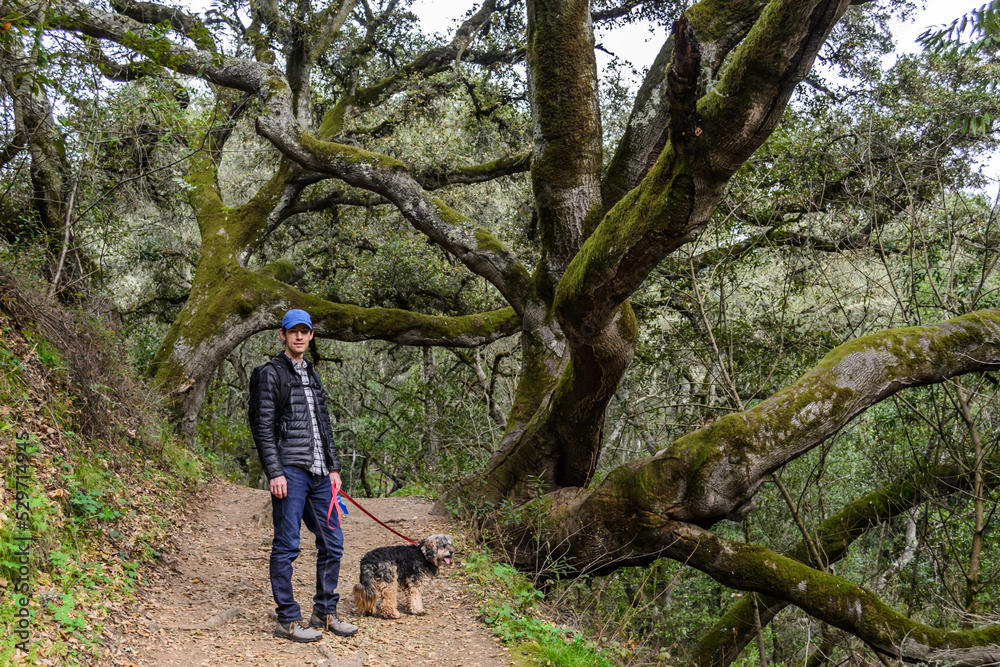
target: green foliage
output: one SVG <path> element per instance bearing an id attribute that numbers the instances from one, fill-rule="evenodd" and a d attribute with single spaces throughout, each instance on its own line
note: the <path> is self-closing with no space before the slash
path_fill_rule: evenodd
<path id="1" fill-rule="evenodd" d="M 926 48 L 937 52 L 948 51 L 953 54 L 966 53 L 978 53 L 991 54 L 995 53 L 1000 42 L 1000 2 L 993 0 L 955 19 L 949 24 L 943 26 L 929 28 L 922 33 L 919 40 Z"/>
<path id="2" fill-rule="evenodd" d="M 124 364 L 102 370 L 108 374 L 90 378 L 102 394 L 116 395 L 118 402 L 102 413 L 113 427 L 83 423 L 76 363 L 80 334 L 65 333 L 63 338 L 52 338 L 46 328 L 63 317 L 62 311 L 6 285 L 7 295 L 0 312 L 0 406 L 0 431 L 0 493 L 6 493 L 0 516 L 0 615 L 13 619 L 22 597 L 28 597 L 32 636 L 27 661 L 34 664 L 92 664 L 103 652 L 101 636 L 111 610 L 133 598 L 166 535 L 170 517 L 205 476 L 205 465 L 177 442 L 152 405 L 142 403 L 142 392 Z M 0 664 L 13 664 L 16 636 L 9 634 L 0 645 Z M 17 466 L 15 436 L 26 431 L 28 462 Z M 20 521 L 13 501 L 15 490 L 26 494 L 27 522 Z M 12 591 L 27 566 L 26 590 Z M 27 564 L 21 556 L 25 536 L 31 538 Z M 26 312 L 43 313 L 45 318 L 31 322 Z M 8 314 L 10 308 L 20 313 L 16 326 Z M 106 434 L 99 439 L 89 434 L 96 431 Z"/>
<path id="3" fill-rule="evenodd" d="M 927 51 L 945 59 L 957 62 L 996 65 L 996 56 L 1000 42 L 1000 4 L 994 0 L 955 19 L 948 25 L 929 28 L 918 38 Z M 982 135 L 992 133 L 996 111 L 965 111 L 958 115 L 953 124 L 964 133 Z M 995 76 L 984 79 L 973 79 L 972 85 L 983 94 L 995 97 L 996 91 Z"/>
<path id="4" fill-rule="evenodd" d="M 472 551 L 465 562 L 465 571 L 481 593 L 479 610 L 485 621 L 504 643 L 512 647 L 515 655 L 520 655 L 525 665 L 551 665 L 555 667 L 578 667 L 587 666 L 610 667 L 614 664 L 604 653 L 614 652 L 614 648 L 602 648 L 577 631 L 555 625 L 543 619 L 541 605 L 544 595 L 532 586 L 529 580 L 508 565 L 493 562 L 485 551 Z"/>
<path id="5" fill-rule="evenodd" d="M 231 391 L 216 380 L 209 388 L 203 413 L 204 417 L 199 422 L 195 440 L 195 451 L 213 462 L 217 471 L 231 481 L 247 485 L 256 485 L 263 473 L 253 443 L 246 417 L 246 400 L 240 400 L 242 395 Z"/>
<path id="6" fill-rule="evenodd" d="M 436 493 L 428 486 L 424 484 L 410 484 L 390 494 L 394 497 L 417 497 L 432 498 L 436 496 Z"/>
<path id="7" fill-rule="evenodd" d="M 418 350 L 390 349 L 376 343 L 353 345 L 323 342 L 318 346 L 324 357 L 336 359 L 338 363 L 321 365 L 320 370 L 328 396 L 328 403 L 335 419 L 334 434 L 340 448 L 345 483 L 352 492 L 366 490 L 378 495 L 397 492 L 403 487 L 418 487 L 434 497 L 445 483 L 459 479 L 480 466 L 500 437 L 500 429 L 491 422 L 483 396 L 484 391 L 469 366 L 445 352 L 435 352 L 434 375 L 428 379 L 424 374 L 422 353 Z M 432 456 L 429 451 L 432 427 L 437 449 Z"/>

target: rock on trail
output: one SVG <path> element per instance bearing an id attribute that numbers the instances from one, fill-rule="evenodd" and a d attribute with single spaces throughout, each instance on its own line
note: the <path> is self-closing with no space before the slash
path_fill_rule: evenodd
<path id="1" fill-rule="evenodd" d="M 461 567 L 463 538 L 445 518 L 431 514 L 431 503 L 413 498 L 359 499 L 368 510 L 400 532 L 415 539 L 439 532 L 452 533 L 458 550 L 455 561 L 425 587 L 423 598 L 427 615 L 418 617 L 402 612 L 402 618 L 394 621 L 356 616 L 350 591 L 358 580 L 358 564 L 362 555 L 373 548 L 402 542 L 351 505 L 351 514 L 344 517 L 345 548 L 338 589 L 340 615 L 361 627 L 356 637 L 343 638 L 327 633 L 319 643 L 299 644 L 272 636 L 274 605 L 268 579 L 268 558 L 271 536 L 269 493 L 220 481 L 208 487 L 207 493 L 194 501 L 198 508 L 176 536 L 177 550 L 163 555 L 163 562 L 131 615 L 109 629 L 116 639 L 111 651 L 112 664 L 151 667 L 186 666 L 265 666 L 322 665 L 326 667 L 373 667 L 414 664 L 498 667 L 510 664 L 505 650 L 480 622 Z M 293 587 L 306 620 L 311 612 L 315 581 L 315 547 L 312 534 L 302 525 L 301 554 L 294 564 Z"/>

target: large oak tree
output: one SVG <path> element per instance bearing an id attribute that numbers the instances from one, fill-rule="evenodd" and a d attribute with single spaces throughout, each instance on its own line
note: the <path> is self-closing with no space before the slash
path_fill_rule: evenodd
<path id="1" fill-rule="evenodd" d="M 1000 366 L 1000 313 L 982 310 L 935 325 L 886 331 L 840 345 L 800 379 L 752 407 L 728 415 L 592 482 L 604 440 L 606 410 L 634 355 L 638 327 L 629 299 L 666 258 L 701 236 L 733 176 L 771 135 L 831 31 L 852 7 L 852 0 L 703 0 L 679 13 L 636 97 L 625 130 L 610 156 L 605 156 L 593 22 L 617 18 L 641 3 L 594 11 L 587 0 L 527 0 L 524 43 L 485 42 L 492 24 L 521 6 L 486 0 L 458 26 L 449 42 L 425 49 L 376 81 L 357 75 L 396 3 L 374 10 L 369 3 L 251 2 L 244 15 L 205 17 L 152 2 L 54 0 L 27 8 L 5 3 L 0 10 L 17 28 L 37 25 L 109 49 L 100 62 L 126 79 L 139 68 L 146 77 L 187 76 L 208 84 L 217 119 L 187 139 L 187 197 L 200 229 L 201 249 L 190 292 L 154 360 L 156 380 L 172 395 L 185 432 L 192 433 L 212 374 L 237 344 L 273 325 L 288 307 L 309 309 L 318 335 L 345 341 L 381 339 L 407 345 L 474 347 L 508 336 L 519 336 L 523 370 L 502 439 L 483 472 L 451 492 L 453 498 L 534 503 L 539 520 L 512 532 L 518 566 L 549 576 L 600 574 L 666 557 L 691 565 L 729 587 L 761 594 L 761 623 L 788 604 L 859 638 L 882 656 L 983 666 L 1000 660 L 1000 627 L 948 632 L 914 622 L 828 568 L 867 529 L 922 502 L 972 484 L 962 472 L 946 465 L 897 481 L 842 508 L 786 554 L 726 539 L 710 529 L 720 521 L 746 518 L 761 487 L 773 472 L 821 444 L 865 410 L 904 389 Z M 448 317 L 333 302 L 294 288 L 295 266 L 282 259 L 254 269 L 254 255 L 273 231 L 295 214 L 348 204 L 392 206 L 415 230 L 495 289 L 505 308 Z M 347 132 L 354 114 L 386 103 L 428 77 L 457 70 L 462 62 L 485 66 L 522 63 L 527 73 L 532 129 L 531 150 L 478 165 L 448 165 L 427 173 L 365 147 Z M 488 229 L 433 194 L 448 185 L 480 182 L 529 170 L 540 259 L 529 264 Z M 243 205 L 225 205 L 217 174 L 232 131 L 247 115 L 281 158 L 265 183 Z M 701 643 L 695 658 L 703 664 L 729 664 L 750 638 L 747 605 L 737 605 Z M 334 52 L 354 83 L 318 105 L 318 73 Z M 38 152 L 39 174 L 59 174 L 58 157 Z M 339 48 L 349 24 L 363 37 L 348 48 Z M 49 201 L 66 200 L 65 187 L 53 181 Z M 232 29 L 223 40 L 213 30 L 223 22 Z M 10 75 L 9 90 L 31 84 Z"/>

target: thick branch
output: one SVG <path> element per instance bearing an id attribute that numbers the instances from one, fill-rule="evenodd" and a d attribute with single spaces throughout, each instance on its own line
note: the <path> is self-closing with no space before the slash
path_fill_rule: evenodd
<path id="1" fill-rule="evenodd" d="M 612 208 L 573 261 L 557 290 L 556 311 L 570 340 L 599 335 L 617 309 L 666 255 L 699 236 L 714 210 L 727 181 L 772 132 L 796 84 L 805 75 L 823 41 L 849 4 L 846 0 L 781 0 L 769 3 L 724 71 L 722 82 L 699 100 L 695 119 L 701 131 L 693 141 L 688 136 L 683 148 L 668 142 L 655 165 L 639 186 L 631 191 Z M 709 2 L 722 17 L 729 14 L 729 3 Z M 732 3 L 733 11 L 745 9 L 742 3 Z"/>
<path id="2" fill-rule="evenodd" d="M 175 30 L 191 39 L 200 50 L 216 51 L 216 46 L 211 33 L 197 16 L 189 14 L 176 7 L 170 7 L 152 2 L 138 2 L 134 0 L 111 0 L 111 6 L 116 11 L 141 23 L 152 25 L 167 23 Z"/>
<path id="3" fill-rule="evenodd" d="M 395 309 L 367 308 L 332 302 L 301 292 L 285 282 L 292 268 L 289 262 L 276 262 L 258 273 L 237 268 L 230 279 L 207 299 L 198 314 L 198 319 L 226 318 L 220 326 L 219 320 L 207 330 L 217 335 L 211 340 L 190 342 L 200 343 L 187 364 L 191 368 L 203 365 L 214 368 L 237 343 L 258 332 L 274 328 L 289 307 L 308 309 L 312 317 L 317 336 L 352 342 L 377 339 L 408 345 L 470 348 L 483 345 L 516 332 L 521 319 L 510 308 L 471 315 L 446 317 L 428 315 Z"/>
<path id="4" fill-rule="evenodd" d="M 481 50 L 470 49 L 466 51 L 462 58 L 462 62 L 485 66 L 504 64 L 510 65 L 523 62 L 527 53 L 523 47 L 509 47 L 505 48 L 486 50 Z"/>
<path id="5" fill-rule="evenodd" d="M 608 21 L 625 16 L 635 8 L 642 5 L 645 0 L 625 0 L 621 5 L 593 13 L 593 21 L 598 22 Z"/>
<path id="6" fill-rule="evenodd" d="M 678 463 L 691 472 L 680 490 L 656 501 L 650 509 L 661 515 L 707 525 L 727 516 L 739 517 L 750 508 L 748 503 L 769 474 L 824 441 L 861 412 L 903 388 L 940 382 L 953 376 L 1000 367 L 1000 311 L 983 310 L 936 325 L 903 328 L 865 336 L 837 347 L 800 379 L 746 412 L 728 415 L 672 444 L 642 467 L 635 480 L 667 482 L 676 472 Z"/>
<path id="7" fill-rule="evenodd" d="M 450 167 L 443 165 L 425 170 L 414 175 L 416 179 L 425 190 L 432 190 L 455 184 L 470 184 L 486 182 L 498 178 L 514 174 L 527 172 L 531 167 L 533 151 L 525 151 L 520 153 L 503 157 L 493 161 L 477 165 L 462 167 Z"/>
<path id="8" fill-rule="evenodd" d="M 622 566 L 648 564 L 670 545 L 662 526 L 665 521 L 676 520 L 709 526 L 725 518 L 742 519 L 752 508 L 753 495 L 771 472 L 826 440 L 859 413 L 905 387 L 925 385 L 970 372 L 988 370 L 1000 366 L 1000 311 L 980 311 L 937 325 L 892 330 L 858 339 L 837 347 L 799 380 L 747 411 L 728 415 L 673 442 L 654 456 L 633 461 L 614 470 L 595 489 L 563 488 L 545 497 L 550 509 L 541 553 L 523 552 L 525 566 L 564 557 L 567 571 L 610 572 Z"/>
<path id="9" fill-rule="evenodd" d="M 488 484 L 476 490 L 477 496 L 494 503 L 503 498 L 522 499 L 540 489 L 545 492 L 561 487 L 587 487 L 596 469 L 602 445 L 606 408 L 632 358 L 637 332 L 635 316 L 627 303 L 604 332 L 568 355 L 543 357 L 541 351 L 562 351 L 562 341 L 541 341 L 548 345 L 538 345 L 527 331 L 531 321 L 527 314 L 522 343 L 527 340 L 529 345 L 523 355 L 534 363 L 524 369 L 522 379 L 504 438 L 488 462 L 484 479 Z M 527 482 L 527 472 L 542 471 L 533 475 L 530 488 Z M 522 399 L 528 408 L 524 413 L 520 407 Z"/>
<path id="10" fill-rule="evenodd" d="M 534 120 L 535 157 L 532 166 L 532 185 L 542 244 L 543 260 L 554 281 L 558 281 L 603 212 L 600 189 L 600 174 L 602 158 L 602 139 L 593 33 L 588 0 L 529 1 L 527 42 L 531 73 L 529 79 Z"/>
<path id="11" fill-rule="evenodd" d="M 816 55 L 832 29 L 850 5 L 850 0 L 780 0 L 768 4 L 746 38 L 736 49 L 715 90 L 704 98 L 699 106 L 706 118 L 706 137 L 713 145 L 713 159 L 705 167 L 719 177 L 728 178 L 751 156 L 775 128 L 794 89 L 810 70 Z"/>
<path id="12" fill-rule="evenodd" d="M 528 274 L 516 257 L 486 230 L 479 227 L 438 199 L 427 194 L 400 163 L 390 158 L 345 145 L 319 141 L 306 134 L 296 132 L 287 120 L 279 127 L 272 116 L 258 119 L 258 132 L 269 139 L 287 156 L 308 170 L 331 175 L 351 185 L 379 194 L 394 204 L 413 226 L 460 260 L 471 270 L 493 284 L 516 310 L 520 311 L 527 290 Z"/>
<path id="13" fill-rule="evenodd" d="M 666 93 L 667 71 L 673 55 L 673 37 L 671 36 L 661 48 L 650 68 L 636 96 L 627 124 L 610 163 L 602 185 L 604 208 L 609 209 L 640 182 L 650 170 L 666 143 L 669 111 L 669 98 Z"/>
<path id="14" fill-rule="evenodd" d="M 364 308 L 339 304 L 324 303 L 309 306 L 309 312 L 313 318 L 316 335 L 350 342 L 377 339 L 389 341 L 404 345 L 470 348 L 481 346 L 518 332 L 520 319 L 511 308 L 472 315 L 447 317 L 426 315 L 409 311 L 394 309 Z"/>
<path id="15" fill-rule="evenodd" d="M 665 42 L 647 73 L 635 99 L 625 130 L 609 166 L 603 184 L 605 210 L 609 209 L 630 190 L 638 185 L 654 164 L 666 144 L 669 109 L 669 97 L 666 92 L 667 70 L 673 57 L 674 40 L 672 35 Z M 758 18 L 768 0 L 725 0 L 725 6 L 719 6 L 718 0 L 704 0 L 685 11 L 685 15 L 694 31 L 705 67 L 702 76 L 714 78 L 723 60 Z M 711 84 L 703 82 L 702 87 Z"/>
<path id="16" fill-rule="evenodd" d="M 464 167 L 451 167 L 443 165 L 426 169 L 415 174 L 414 178 L 424 189 L 429 191 L 457 184 L 472 184 L 485 182 L 513 174 L 526 172 L 530 169 L 531 151 L 501 158 L 483 164 Z M 280 216 L 282 220 L 299 213 L 324 210 L 333 206 L 344 205 L 366 207 L 389 204 L 389 200 L 381 196 L 368 194 L 361 195 L 338 188 L 324 195 L 316 197 L 308 202 L 299 202 L 285 209 Z M 328 177 L 322 175 L 302 176 L 307 182 L 317 182 Z"/>
<path id="17" fill-rule="evenodd" d="M 272 92 L 272 87 L 287 89 L 281 70 L 272 65 L 225 57 L 207 50 L 193 50 L 176 44 L 154 32 L 144 24 L 123 15 L 111 14 L 72 0 L 54 0 L 50 4 L 52 12 L 48 22 L 51 28 L 74 32 L 100 39 L 107 39 L 127 47 L 161 65 L 182 74 L 203 79 L 208 82 L 246 92 L 265 95 Z M 0 5 L 5 12 L 11 11 L 11 5 Z"/>

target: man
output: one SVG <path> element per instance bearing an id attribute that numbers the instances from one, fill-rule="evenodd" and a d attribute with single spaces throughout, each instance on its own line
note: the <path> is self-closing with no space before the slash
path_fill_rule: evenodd
<path id="1" fill-rule="evenodd" d="M 343 549 L 343 536 L 340 526 L 329 528 L 326 518 L 331 499 L 341 489 L 340 462 L 334 441 L 323 388 L 317 372 L 303 355 L 313 337 L 312 323 L 308 312 L 294 308 L 284 315 L 279 332 L 286 349 L 260 369 L 255 393 L 250 400 L 256 401 L 251 426 L 256 447 L 270 486 L 274 533 L 269 564 L 270 579 L 278 619 L 274 635 L 300 642 L 316 641 L 322 638 L 321 628 L 342 636 L 353 636 L 359 628 L 338 618 L 336 611 L 339 596 L 336 592 Z M 317 581 L 312 614 L 308 625 L 303 625 L 300 607 L 294 599 L 291 581 L 292 563 L 299 555 L 300 524 L 303 520 L 317 538 Z"/>

